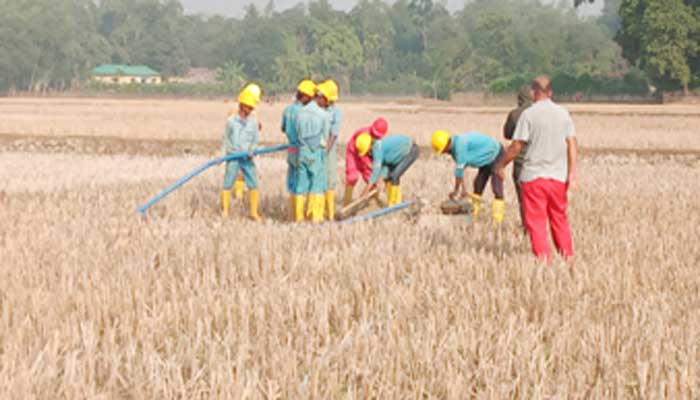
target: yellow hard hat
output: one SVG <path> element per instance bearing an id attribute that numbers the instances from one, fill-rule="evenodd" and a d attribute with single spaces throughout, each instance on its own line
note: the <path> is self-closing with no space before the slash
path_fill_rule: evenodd
<path id="1" fill-rule="evenodd" d="M 339 97 L 339 90 L 337 84 L 332 80 L 327 80 L 317 86 L 318 92 L 326 98 L 329 102 L 333 103 L 337 101 Z"/>
<path id="2" fill-rule="evenodd" d="M 433 133 L 431 141 L 431 145 L 436 154 L 442 154 L 445 150 L 450 140 L 450 133 L 444 130 L 438 130 Z"/>
<path id="3" fill-rule="evenodd" d="M 261 99 L 262 95 L 262 90 L 261 88 L 258 84 L 254 83 L 249 83 L 244 87 L 243 91 L 247 91 L 251 93 L 255 98 L 258 103 Z"/>
<path id="4" fill-rule="evenodd" d="M 357 150 L 359 156 L 363 156 L 367 155 L 372 145 L 372 138 L 370 134 L 366 133 L 362 133 L 356 138 L 355 142 L 355 146 Z"/>
<path id="5" fill-rule="evenodd" d="M 255 108 L 257 107 L 258 100 L 252 91 L 244 90 L 239 94 L 238 99 L 238 103 L 241 104 L 248 106 L 254 109 Z"/>
<path id="6" fill-rule="evenodd" d="M 301 93 L 310 97 L 314 97 L 316 90 L 316 85 L 312 80 L 308 79 L 305 79 L 300 82 L 299 83 L 297 87 L 297 91 Z"/>

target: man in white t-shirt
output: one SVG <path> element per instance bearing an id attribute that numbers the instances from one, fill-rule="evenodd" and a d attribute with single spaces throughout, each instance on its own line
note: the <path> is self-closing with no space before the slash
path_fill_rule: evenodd
<path id="1" fill-rule="evenodd" d="M 500 176 L 504 177 L 503 169 L 520 154 L 523 162 L 519 179 L 522 187 L 523 205 L 525 216 L 525 224 L 531 240 L 532 250 L 537 258 L 548 263 L 552 262 L 547 235 L 547 223 L 549 222 L 555 246 L 564 259 L 570 260 L 574 255 L 572 238 L 567 216 L 567 189 L 577 190 L 578 182 L 576 171 L 577 147 L 574 124 L 568 111 L 551 100 L 552 94 L 551 82 L 548 77 L 542 76 L 535 79 L 532 84 L 534 104 L 521 114 L 513 138 L 499 169 Z"/>

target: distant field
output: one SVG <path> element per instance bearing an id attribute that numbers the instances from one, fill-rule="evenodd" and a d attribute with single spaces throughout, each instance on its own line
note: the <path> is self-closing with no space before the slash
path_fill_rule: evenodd
<path id="1" fill-rule="evenodd" d="M 217 101 L 167 100 L 69 99 L 26 99 L 7 98 L 0 100 L 0 134 L 64 136 L 69 135 L 105 137 L 111 136 L 128 139 L 186 140 L 220 140 L 226 115 L 235 105 Z M 700 150 L 700 136 L 697 128 L 700 124 L 700 107 L 689 105 L 574 105 L 569 106 L 574 116 L 581 146 L 592 148 Z M 375 117 L 382 116 L 389 120 L 391 132 L 409 134 L 422 145 L 428 145 L 431 132 L 440 128 L 456 132 L 477 130 L 499 138 L 508 108 L 482 107 L 457 107 L 432 103 L 424 105 L 413 105 L 370 103 L 344 103 L 340 102 L 345 117 L 342 138 L 346 141 L 356 128 L 370 124 Z M 284 140 L 279 130 L 280 116 L 285 104 L 278 103 L 273 105 L 263 104 L 258 111 L 264 130 L 262 138 L 267 142 L 276 142 Z"/>
<path id="2" fill-rule="evenodd" d="M 427 398 L 452 399 L 477 398 L 700 398 L 700 235 L 700 132 L 700 109 L 690 106 L 572 106 L 581 142 L 589 149 L 580 162 L 581 191 L 571 197 L 570 214 L 578 259 L 575 273 L 571 276 L 559 259 L 551 269 L 533 263 L 526 238 L 520 232 L 511 181 L 507 182 L 508 216 L 502 229 L 493 229 L 487 214 L 472 223 L 467 218 L 439 216 L 437 205 L 447 196 L 452 180 L 452 159 L 423 155 L 403 180 L 404 196 L 422 204 L 408 212 L 359 225 L 296 226 L 286 223 L 285 162 L 281 155 L 258 159 L 264 223 L 248 222 L 243 204 L 236 203 L 234 216 L 223 220 L 218 213 L 222 168 L 211 169 L 154 207 L 146 220 L 136 216 L 136 206 L 219 151 L 223 119 L 231 104 L 202 101 L 126 101 L 91 99 L 1 99 L 0 104 L 0 374 L 0 398 L 228 398 L 271 399 L 304 398 Z M 506 108 L 459 108 L 443 105 L 346 104 L 344 136 L 379 114 L 388 118 L 394 131 L 413 135 L 424 146 L 432 129 L 483 130 L 497 137 Z M 266 142 L 282 141 L 277 127 L 282 105 L 265 105 L 260 108 Z"/>

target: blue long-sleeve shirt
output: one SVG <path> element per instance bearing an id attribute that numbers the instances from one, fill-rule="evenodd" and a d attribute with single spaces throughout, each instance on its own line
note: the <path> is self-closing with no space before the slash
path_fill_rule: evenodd
<path id="1" fill-rule="evenodd" d="M 295 123 L 299 144 L 301 148 L 305 148 L 311 150 L 315 150 L 321 148 L 323 143 L 324 137 L 330 130 L 330 119 L 328 118 L 327 111 L 318 106 L 315 101 L 312 101 L 299 109 Z"/>
<path id="2" fill-rule="evenodd" d="M 402 159 L 408 155 L 413 145 L 412 139 L 406 135 L 390 135 L 381 140 L 374 140 L 371 153 L 372 161 L 372 173 L 369 180 L 370 185 L 376 183 L 380 177 L 384 176 L 387 171 L 389 166 L 396 166 Z"/>
<path id="3" fill-rule="evenodd" d="M 230 154 L 240 152 L 247 152 L 255 150 L 259 142 L 259 125 L 257 120 L 252 114 L 244 120 L 238 115 L 234 115 L 227 120 L 223 141 L 223 153 Z"/>
<path id="4" fill-rule="evenodd" d="M 294 147 L 298 146 L 298 137 L 296 123 L 297 116 L 299 111 L 303 106 L 299 101 L 295 101 L 292 105 L 289 106 L 284 110 L 282 118 L 281 129 L 286 135 L 288 139 L 289 145 Z"/>
<path id="5" fill-rule="evenodd" d="M 498 156 L 500 149 L 500 145 L 498 141 L 484 134 L 473 132 L 451 136 L 452 143 L 451 154 L 456 163 L 455 177 L 462 179 L 464 170 L 467 167 L 473 167 L 480 168 L 493 162 Z"/>

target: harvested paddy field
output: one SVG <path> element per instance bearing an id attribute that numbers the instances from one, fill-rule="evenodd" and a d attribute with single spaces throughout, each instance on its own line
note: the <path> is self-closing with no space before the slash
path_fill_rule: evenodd
<path id="1" fill-rule="evenodd" d="M 224 170 L 214 167 L 154 207 L 146 218 L 138 217 L 134 208 L 188 171 L 219 154 L 223 122 L 230 105 L 220 101 L 81 99 L 9 99 L 0 100 L 0 363 L 0 398 L 385 398 L 700 398 L 700 233 L 700 134 L 700 110 L 691 106 L 571 106 L 583 151 L 579 169 L 581 189 L 570 198 L 570 216 L 578 259 L 573 275 L 558 261 L 549 269 L 532 262 L 528 241 L 520 232 L 511 181 L 507 182 L 508 213 L 503 227 L 494 230 L 486 214 L 478 220 L 440 215 L 437 206 L 451 189 L 453 161 L 424 153 L 402 182 L 405 198 L 418 200 L 423 207 L 364 224 L 311 226 L 286 223 L 285 160 L 280 154 L 257 160 L 261 183 L 263 223 L 246 220 L 244 204 L 236 203 L 233 217 L 221 219 L 217 200 Z M 497 138 L 507 109 L 416 105 L 352 103 L 345 105 L 344 139 L 378 115 L 389 119 L 392 132 L 411 134 L 423 147 L 436 127 L 458 131 L 481 130 Z M 278 127 L 282 104 L 261 107 L 265 143 L 282 142 Z"/>

